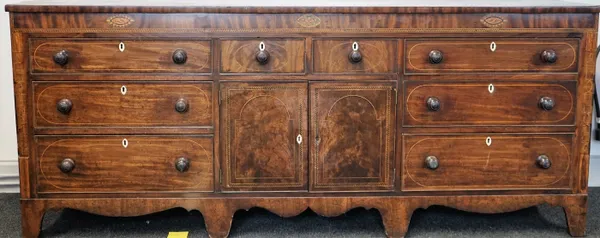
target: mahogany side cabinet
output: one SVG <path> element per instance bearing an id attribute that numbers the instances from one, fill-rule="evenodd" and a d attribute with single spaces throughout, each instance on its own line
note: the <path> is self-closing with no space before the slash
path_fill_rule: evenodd
<path id="1" fill-rule="evenodd" d="M 479 1 L 463 0 L 465 6 L 440 6 L 441 1 L 399 1 L 391 7 L 376 2 L 350 2 L 355 6 L 321 5 L 315 0 L 282 2 L 277 5 L 245 5 L 253 2 L 232 0 L 206 5 L 183 0 L 166 1 L 162 4 L 141 1 L 41 0 L 5 6 L 10 15 L 13 74 L 17 126 L 23 237 L 38 237 L 45 211 L 70 208 L 108 216 L 137 216 L 179 207 L 202 212 L 209 237 L 227 237 L 235 211 L 259 206 L 286 218 L 310 209 L 323 216 L 337 216 L 357 207 L 379 210 L 388 237 L 405 237 L 413 210 L 438 205 L 479 213 L 503 213 L 541 204 L 563 207 L 571 236 L 584 236 L 586 227 L 589 155 L 599 6 L 577 6 L 557 1 L 522 1 L 504 6 L 470 6 Z"/>

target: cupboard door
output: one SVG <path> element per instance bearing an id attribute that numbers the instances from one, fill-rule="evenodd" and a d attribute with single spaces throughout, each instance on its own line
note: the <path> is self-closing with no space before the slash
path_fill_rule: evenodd
<path id="1" fill-rule="evenodd" d="M 290 191 L 307 190 L 307 150 L 303 139 L 307 134 L 307 111 L 306 107 L 307 93 L 307 83 L 223 83 L 221 87 L 221 122 L 224 153 L 222 191 Z"/>
<path id="2" fill-rule="evenodd" d="M 393 159 L 395 128 L 395 83 L 386 82 L 384 83 L 315 83 L 310 85 L 311 105 L 311 138 L 310 142 L 311 156 L 311 190 L 326 191 L 388 191 L 393 189 L 394 164 Z"/>

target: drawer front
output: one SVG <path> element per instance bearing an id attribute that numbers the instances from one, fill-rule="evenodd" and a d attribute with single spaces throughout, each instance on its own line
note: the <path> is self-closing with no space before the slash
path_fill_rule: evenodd
<path id="1" fill-rule="evenodd" d="M 396 41 L 390 40 L 371 40 L 363 39 L 331 40 L 315 40 L 313 43 L 313 62 L 314 72 L 319 73 L 388 73 L 392 73 L 395 71 L 396 59 Z"/>
<path id="2" fill-rule="evenodd" d="M 577 72 L 577 66 L 578 40 L 517 40 L 501 39 L 495 40 L 449 40 L 439 41 L 435 40 L 427 41 L 407 41 L 406 50 L 407 54 L 406 73 L 429 73 L 462 72 L 506 71 L 517 72 Z"/>
<path id="3" fill-rule="evenodd" d="M 405 87 L 406 93 L 404 120 L 404 125 L 419 126 L 466 125 L 573 125 L 575 121 L 575 96 L 576 82 L 550 83 L 518 83 L 496 82 L 474 83 L 439 83 L 407 82 Z"/>
<path id="4" fill-rule="evenodd" d="M 31 62 L 31 69 L 33 73 L 69 73 L 88 72 L 111 73 L 115 72 L 166 73 L 172 72 L 183 73 L 211 73 L 210 41 L 142 40 L 94 40 L 88 39 L 84 40 L 48 39 L 32 39 L 31 44 L 32 53 Z"/>
<path id="5" fill-rule="evenodd" d="M 117 127 L 146 126 L 212 126 L 212 83 L 133 83 L 129 82 L 111 83 L 48 83 L 36 82 L 34 86 L 34 127 L 85 127 L 94 126 Z"/>
<path id="6" fill-rule="evenodd" d="M 116 193 L 123 192 L 143 192 L 147 191 L 170 192 L 184 191 L 207 192 L 212 192 L 214 187 L 212 137 L 159 137 L 125 136 L 54 137 L 38 136 L 34 138 L 37 145 L 38 179 L 37 190 L 41 193 L 83 193 L 106 192 Z"/>
<path id="7" fill-rule="evenodd" d="M 571 160 L 572 135 L 504 135 L 417 136 L 403 136 L 405 155 L 403 165 L 403 191 L 462 190 L 484 190 L 501 189 L 505 190 L 522 189 L 569 189 Z M 547 164 L 550 168 L 544 168 Z"/>
<path id="8" fill-rule="evenodd" d="M 305 43 L 304 39 L 263 39 L 261 40 L 223 40 L 220 45 L 221 51 L 221 72 L 226 73 L 305 73 Z"/>

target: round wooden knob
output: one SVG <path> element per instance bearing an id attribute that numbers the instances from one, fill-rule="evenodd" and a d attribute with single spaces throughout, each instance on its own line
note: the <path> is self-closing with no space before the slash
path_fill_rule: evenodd
<path id="1" fill-rule="evenodd" d="M 61 50 L 53 56 L 53 59 L 55 63 L 61 66 L 63 66 L 67 64 L 68 62 L 68 54 L 66 50 Z"/>
<path id="2" fill-rule="evenodd" d="M 269 57 L 270 56 L 268 52 L 265 50 L 260 50 L 256 55 L 256 60 L 257 60 L 259 64 L 263 65 L 268 63 Z"/>
<path id="3" fill-rule="evenodd" d="M 429 60 L 431 64 L 437 64 L 441 63 L 443 59 L 443 55 L 441 51 L 437 50 L 432 50 L 429 54 Z"/>
<path id="4" fill-rule="evenodd" d="M 349 59 L 351 63 L 357 63 L 361 62 L 362 58 L 362 57 L 361 53 L 357 50 L 353 50 L 349 55 Z"/>
<path id="5" fill-rule="evenodd" d="M 439 166 L 439 162 L 437 158 L 438 157 L 432 156 L 427 156 L 425 160 L 425 164 L 428 169 L 434 170 L 438 168 Z"/>
<path id="6" fill-rule="evenodd" d="M 539 101 L 539 107 L 544 110 L 549 111 L 553 109 L 555 105 L 555 103 L 553 99 L 549 97 L 541 97 Z"/>
<path id="7" fill-rule="evenodd" d="M 178 99 L 176 103 L 175 104 L 175 110 L 180 113 L 184 113 L 188 111 L 188 105 L 187 100 L 183 99 Z"/>
<path id="8" fill-rule="evenodd" d="M 541 59 L 544 63 L 548 63 L 551 64 L 556 62 L 557 60 L 557 53 L 553 50 L 544 50 L 540 55 Z"/>
<path id="9" fill-rule="evenodd" d="M 548 156 L 545 155 L 541 155 L 537 157 L 536 162 L 539 167 L 545 169 L 549 169 L 551 166 L 551 162 Z"/>
<path id="10" fill-rule="evenodd" d="M 428 97 L 426 101 L 427 106 L 430 111 L 437 111 L 439 110 L 441 106 L 440 101 L 438 98 L 434 97 Z"/>
<path id="11" fill-rule="evenodd" d="M 73 104 L 72 104 L 71 100 L 67 99 L 62 99 L 57 102 L 57 110 L 61 113 L 66 115 L 70 113 Z"/>
<path id="12" fill-rule="evenodd" d="M 70 158 L 66 158 L 62 160 L 58 167 L 62 171 L 60 172 L 66 173 L 70 173 L 75 167 L 75 161 Z"/>
<path id="13" fill-rule="evenodd" d="M 185 172 L 189 169 L 190 165 L 190 163 L 188 159 L 183 157 L 181 157 L 176 160 L 175 165 L 176 170 L 180 172 Z"/>
<path id="14" fill-rule="evenodd" d="M 175 50 L 172 56 L 172 59 L 175 64 L 185 64 L 187 60 L 187 54 L 184 50 L 180 49 L 176 49 L 178 50 Z"/>

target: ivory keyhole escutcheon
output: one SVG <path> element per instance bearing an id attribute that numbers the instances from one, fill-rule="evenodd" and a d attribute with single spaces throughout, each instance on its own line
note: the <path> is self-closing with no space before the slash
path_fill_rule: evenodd
<path id="1" fill-rule="evenodd" d="M 497 48 L 497 44 L 494 42 L 493 41 L 490 45 L 490 50 L 493 52 L 495 52 Z"/>
<path id="2" fill-rule="evenodd" d="M 118 47 L 120 52 L 124 52 L 125 48 L 125 44 L 122 42 L 120 42 Z"/>
<path id="3" fill-rule="evenodd" d="M 264 42 L 260 42 L 259 45 L 259 50 L 261 51 L 265 51 L 266 49 L 265 43 Z"/>
<path id="4" fill-rule="evenodd" d="M 352 50 L 354 51 L 358 51 L 359 49 L 359 47 L 358 42 L 353 42 L 352 46 Z"/>
<path id="5" fill-rule="evenodd" d="M 301 144 L 303 139 L 301 135 L 299 134 L 296 139 L 297 143 L 300 144 Z"/>
<path id="6" fill-rule="evenodd" d="M 127 88 L 124 84 L 120 89 L 120 91 L 122 95 L 126 95 L 127 91 Z"/>
<path id="7" fill-rule="evenodd" d="M 492 142 L 492 138 L 491 137 L 487 137 L 485 141 L 485 142 L 487 146 L 491 146 Z"/>
<path id="8" fill-rule="evenodd" d="M 489 93 L 493 93 L 495 90 L 495 88 L 493 84 L 489 84 L 488 87 L 488 89 Z"/>
<path id="9" fill-rule="evenodd" d="M 122 146 L 125 148 L 129 147 L 128 146 L 128 141 L 125 137 L 122 141 Z"/>

